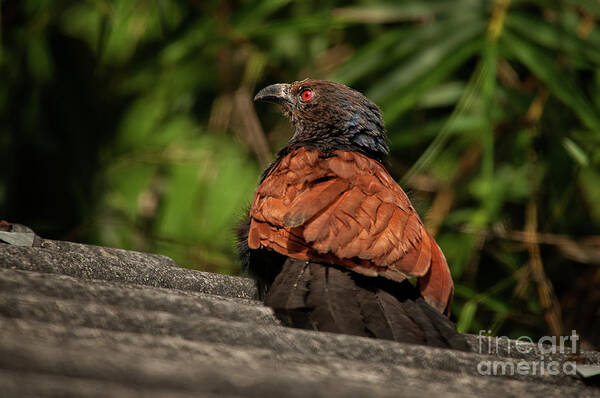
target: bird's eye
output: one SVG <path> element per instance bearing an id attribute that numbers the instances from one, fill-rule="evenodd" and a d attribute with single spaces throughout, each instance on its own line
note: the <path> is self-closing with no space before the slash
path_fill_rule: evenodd
<path id="1" fill-rule="evenodd" d="M 312 94 L 313 94 L 311 89 L 306 89 L 302 91 L 300 95 L 302 101 L 304 102 L 308 101 L 312 98 Z"/>

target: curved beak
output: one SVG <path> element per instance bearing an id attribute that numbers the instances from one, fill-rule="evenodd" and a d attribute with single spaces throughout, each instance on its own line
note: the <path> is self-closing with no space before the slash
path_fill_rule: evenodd
<path id="1" fill-rule="evenodd" d="M 289 84 L 278 83 L 266 87 L 259 91 L 254 98 L 254 101 L 259 101 L 275 103 L 279 104 L 283 104 L 287 102 L 291 102 L 289 95 Z"/>

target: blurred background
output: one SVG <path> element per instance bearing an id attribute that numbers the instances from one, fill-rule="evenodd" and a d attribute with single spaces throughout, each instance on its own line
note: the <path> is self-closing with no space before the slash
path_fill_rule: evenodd
<path id="1" fill-rule="evenodd" d="M 183 266 L 214 272 L 239 274 L 232 229 L 244 214 L 263 168 L 291 135 L 291 128 L 274 106 L 251 103 L 255 91 L 269 84 L 312 78 L 336 80 L 362 91 L 382 108 L 391 143 L 390 171 L 410 194 L 431 233 L 435 234 L 451 266 L 456 285 L 453 313 L 461 331 L 476 333 L 482 329 L 510 337 L 570 334 L 576 328 L 587 346 L 600 348 L 600 3 L 594 0 L 520 1 L 449 0 L 378 2 L 374 1 L 208 0 L 0 0 L 1 23 L 0 79 L 0 218 L 28 225 L 44 237 L 167 254 Z"/>

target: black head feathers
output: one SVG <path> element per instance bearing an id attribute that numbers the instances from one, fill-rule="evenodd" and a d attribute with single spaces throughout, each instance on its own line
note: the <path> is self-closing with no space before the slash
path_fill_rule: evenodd
<path id="1" fill-rule="evenodd" d="M 383 161 L 389 153 L 384 125 L 379 108 L 359 92 L 339 83 L 309 79 L 289 84 L 275 84 L 262 89 L 255 97 L 255 101 L 263 101 L 276 103 L 281 105 L 284 113 L 290 120 L 295 130 L 294 135 L 287 146 L 306 146 L 315 147 L 326 152 L 334 150 L 349 150 L 358 151 L 379 161 Z"/>

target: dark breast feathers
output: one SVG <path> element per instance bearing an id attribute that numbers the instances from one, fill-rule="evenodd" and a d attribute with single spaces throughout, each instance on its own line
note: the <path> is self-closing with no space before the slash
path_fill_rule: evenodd
<path id="1" fill-rule="evenodd" d="M 291 326 L 462 349 L 466 349 L 466 343 L 447 318 L 453 293 L 453 284 L 447 263 L 439 247 L 426 230 L 406 195 L 380 163 L 358 152 L 338 150 L 325 154 L 317 149 L 298 147 L 290 151 L 271 168 L 256 191 L 247 223 L 240 236 L 244 249 L 250 271 L 263 277 L 266 293 L 265 301 L 284 323 Z M 407 279 L 412 277 L 418 280 L 417 289 Z"/>

